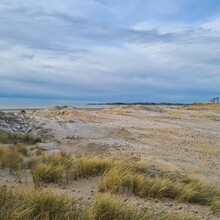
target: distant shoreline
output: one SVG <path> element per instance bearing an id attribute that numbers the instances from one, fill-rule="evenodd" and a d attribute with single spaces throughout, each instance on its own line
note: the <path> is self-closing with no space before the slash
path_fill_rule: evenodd
<path id="1" fill-rule="evenodd" d="M 52 106 L 69 107 L 73 107 L 79 109 L 93 110 L 100 109 L 110 108 L 113 106 L 130 106 L 134 105 L 149 106 L 168 106 L 172 107 L 179 106 L 185 106 L 192 105 L 192 104 L 196 105 L 205 104 L 203 103 L 170 103 L 162 102 L 158 103 L 152 102 L 109 102 L 105 103 L 86 103 L 82 105 L 50 105 Z M 31 112 L 44 109 L 49 107 L 51 106 L 37 107 L 24 107 L 18 106 L 20 107 L 0 107 L 0 112 L 6 112 L 17 113 L 21 111 Z M 208 104 L 216 104 L 214 103 L 205 103 Z"/>
<path id="2" fill-rule="evenodd" d="M 169 105 L 169 106 L 173 105 L 178 106 L 183 106 L 188 104 L 185 103 L 169 103 L 163 102 L 159 103 L 149 102 L 133 102 L 129 103 L 125 102 L 113 102 L 111 103 L 89 103 L 86 105 Z"/>
<path id="3" fill-rule="evenodd" d="M 44 107 L 40 107 L 42 108 L 38 107 L 34 108 L 33 106 L 33 108 L 29 107 L 31 108 L 27 107 L 22 108 L 18 107 L 20 108 L 0 108 L 0 111 L 5 112 L 15 111 L 16 112 L 24 110 L 25 111 L 31 111 L 44 109 Z"/>
<path id="4" fill-rule="evenodd" d="M 77 106 L 77 108 L 82 109 L 88 109 L 88 111 L 91 107 L 91 110 L 94 109 L 98 108 L 102 108 L 114 106 L 120 106 L 120 105 L 124 106 L 137 105 L 141 105 L 145 106 L 152 105 L 159 106 L 163 105 L 170 106 L 183 106 L 188 104 L 182 103 L 163 103 L 145 102 L 133 102 L 129 103 L 125 102 L 111 102 L 109 103 L 88 103 L 83 105 L 85 106 Z M 1 107 L 0 110 L 0 112 L 14 112 L 25 111 L 29 112 L 37 110 L 41 110 L 46 108 L 48 107 L 10 107 L 12 108 L 8 107 L 4 108 L 5 107 Z M 94 107 L 93 106 L 96 106 L 96 108 Z M 102 105 L 104 107 L 101 107 Z M 99 105 L 100 107 L 98 107 Z"/>

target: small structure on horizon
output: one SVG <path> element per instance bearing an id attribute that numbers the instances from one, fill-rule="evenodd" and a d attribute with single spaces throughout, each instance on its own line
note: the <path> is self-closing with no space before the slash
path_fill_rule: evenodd
<path id="1" fill-rule="evenodd" d="M 216 97 L 210 100 L 212 103 L 218 103 L 220 99 L 220 97 Z"/>

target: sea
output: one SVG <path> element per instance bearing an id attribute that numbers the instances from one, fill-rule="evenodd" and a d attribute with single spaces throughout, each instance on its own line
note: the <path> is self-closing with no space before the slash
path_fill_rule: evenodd
<path id="1" fill-rule="evenodd" d="M 28 112 L 32 112 L 33 110 L 50 107 L 51 106 L 70 106 L 78 108 L 87 108 L 91 109 L 102 108 L 107 108 L 112 107 L 109 105 L 98 105 L 100 104 L 94 105 L 90 105 L 91 103 L 95 103 L 97 102 L 85 101 L 79 101 L 59 100 L 48 100 L 44 99 L 40 100 L 32 99 L 12 99 L 0 98 L 0 111 L 5 112 L 19 112 L 22 110 L 24 110 Z"/>

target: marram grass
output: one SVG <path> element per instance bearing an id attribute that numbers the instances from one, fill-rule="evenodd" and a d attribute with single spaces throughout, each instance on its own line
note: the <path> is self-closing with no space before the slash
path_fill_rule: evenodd
<path id="1" fill-rule="evenodd" d="M 219 210 L 219 203 L 217 202 L 220 198 L 220 190 L 206 185 L 200 181 L 195 179 L 181 179 L 176 179 L 167 175 L 162 176 L 160 175 L 152 177 L 143 173 L 138 172 L 130 165 L 123 162 L 111 167 L 105 174 L 101 176 L 98 186 L 100 192 L 104 192 L 121 193 L 128 190 L 138 196 L 144 198 L 149 197 L 158 198 L 167 197 L 182 202 L 197 203 L 203 205 L 207 205 L 211 206 L 215 211 Z"/>
<path id="2" fill-rule="evenodd" d="M 78 214 L 78 210 L 75 203 L 74 199 L 70 198 L 65 195 L 56 195 L 49 190 L 44 189 L 42 190 L 25 190 L 24 188 L 20 189 L 12 189 L 5 186 L 0 186 L 0 219 L 5 220 L 34 220 L 32 219 L 39 220 L 49 220 L 74 219 Z"/>

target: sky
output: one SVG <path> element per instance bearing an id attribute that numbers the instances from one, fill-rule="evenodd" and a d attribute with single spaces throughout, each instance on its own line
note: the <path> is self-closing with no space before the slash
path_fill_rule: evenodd
<path id="1" fill-rule="evenodd" d="M 117 101 L 130 102 L 191 102 L 208 101 L 212 98 L 220 95 L 220 0 L 61 0 L 46 1 L 42 0 L 0 0 L 0 102 L 9 102 L 9 100 L 23 100 L 23 103 L 32 101 L 47 102 L 47 100 L 69 100 L 77 102 L 113 102 Z"/>

